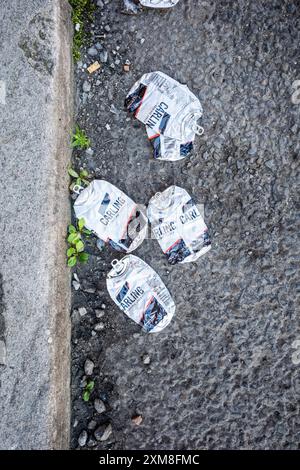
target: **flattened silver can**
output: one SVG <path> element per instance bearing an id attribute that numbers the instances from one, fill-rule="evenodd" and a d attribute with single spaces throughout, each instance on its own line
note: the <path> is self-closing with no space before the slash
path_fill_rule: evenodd
<path id="1" fill-rule="evenodd" d="M 153 155 L 155 159 L 167 160 L 174 161 L 179 160 L 187 156 L 191 153 L 196 134 L 203 135 L 203 128 L 197 124 L 203 113 L 203 109 L 199 100 L 189 89 L 186 85 L 181 84 L 164 73 L 158 71 L 145 74 L 133 85 L 125 100 L 125 106 L 127 110 L 133 114 L 135 118 L 145 124 L 147 134 L 153 148 Z"/>
<path id="2" fill-rule="evenodd" d="M 112 261 L 112 268 L 107 277 L 107 288 L 110 296 L 116 304 L 129 318 L 142 327 L 145 332 L 150 333 L 154 333 L 162 331 L 170 322 L 175 312 L 175 304 L 168 290 L 159 276 L 148 264 L 136 256 L 132 255 L 128 255 L 119 260 Z"/>
<path id="3" fill-rule="evenodd" d="M 150 8 L 170 8 L 174 6 L 178 3 L 179 0 L 140 0 L 140 3 L 144 6 Z"/>
<path id="4" fill-rule="evenodd" d="M 147 233 L 148 222 L 146 216 L 143 211 L 135 202 L 119 189 L 110 183 L 104 180 L 94 180 L 91 184 L 82 191 L 77 198 L 74 204 L 74 209 L 77 219 L 84 218 L 86 228 L 93 231 L 99 238 L 110 245 L 115 250 L 128 253 L 137 248 L 143 241 Z"/>
<path id="5" fill-rule="evenodd" d="M 160 245 L 162 250 L 167 257 L 170 264 L 185 263 L 197 260 L 202 255 L 209 251 L 211 247 L 211 242 L 207 227 L 194 201 L 186 190 L 177 186 L 171 186 L 161 193 L 157 193 L 149 202 L 147 213 L 151 226 L 152 233 Z"/>

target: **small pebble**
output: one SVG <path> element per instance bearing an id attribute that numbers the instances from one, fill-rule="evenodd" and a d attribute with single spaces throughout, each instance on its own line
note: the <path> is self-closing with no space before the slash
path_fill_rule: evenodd
<path id="1" fill-rule="evenodd" d="M 87 426 L 89 430 L 94 430 L 96 428 L 97 424 L 98 423 L 94 420 L 91 420 L 88 424 L 88 426 Z"/>
<path id="2" fill-rule="evenodd" d="M 98 399 L 97 398 L 94 402 L 94 407 L 97 412 L 98 413 L 100 414 L 105 412 L 106 411 L 106 407 L 102 400 Z"/>
<path id="3" fill-rule="evenodd" d="M 80 316 L 83 316 L 87 314 L 87 309 L 85 307 L 81 307 L 78 309 L 78 313 L 79 311 Z"/>
<path id="4" fill-rule="evenodd" d="M 87 93 L 88 92 L 91 90 L 91 85 L 86 79 L 83 84 L 83 88 L 82 86 L 83 91 Z"/>
<path id="5" fill-rule="evenodd" d="M 87 376 L 91 376 L 93 374 L 94 366 L 94 362 L 92 360 L 88 359 L 85 362 L 84 367 L 84 371 Z"/>
<path id="6" fill-rule="evenodd" d="M 93 57 L 97 56 L 99 52 L 98 53 L 98 49 L 94 46 L 90 47 L 87 51 L 88 55 L 92 56 Z"/>
<path id="7" fill-rule="evenodd" d="M 96 292 L 96 288 L 92 287 L 87 287 L 89 288 L 85 288 L 82 290 L 86 293 L 93 294 Z"/>
<path id="8" fill-rule="evenodd" d="M 95 430 L 94 435 L 97 440 L 98 441 L 102 440 L 102 436 L 104 435 L 106 428 L 106 426 L 107 425 L 103 424 L 101 425 Z"/>
<path id="9" fill-rule="evenodd" d="M 80 447 L 84 447 L 87 441 L 88 435 L 86 431 L 84 429 L 79 436 L 78 441 L 78 443 Z"/>
<path id="10" fill-rule="evenodd" d="M 86 154 L 92 156 L 94 154 L 94 150 L 92 148 L 88 148 L 86 151 Z"/>
<path id="11" fill-rule="evenodd" d="M 89 439 L 87 443 L 87 446 L 90 448 L 96 446 L 97 442 L 93 439 Z"/>
<path id="12" fill-rule="evenodd" d="M 131 419 L 134 424 L 138 426 L 142 423 L 143 419 L 144 418 L 140 415 L 136 415 L 131 418 Z"/>
<path id="13" fill-rule="evenodd" d="M 105 312 L 103 312 L 103 310 L 96 309 L 95 312 L 97 318 L 100 318 L 104 316 Z"/>
<path id="14" fill-rule="evenodd" d="M 151 361 L 150 356 L 147 354 L 146 353 L 143 357 L 143 362 L 145 365 L 149 365 Z"/>
<path id="15" fill-rule="evenodd" d="M 76 281 L 72 281 L 72 283 L 74 290 L 77 290 L 75 291 L 79 290 L 80 286 L 80 283 Z"/>
<path id="16" fill-rule="evenodd" d="M 108 52 L 105 50 L 104 50 L 100 52 L 100 60 L 102 63 L 106 63 L 108 60 Z"/>
<path id="17" fill-rule="evenodd" d="M 100 441 L 105 441 L 109 438 L 112 433 L 112 427 L 110 423 L 106 428 L 100 439 Z"/>

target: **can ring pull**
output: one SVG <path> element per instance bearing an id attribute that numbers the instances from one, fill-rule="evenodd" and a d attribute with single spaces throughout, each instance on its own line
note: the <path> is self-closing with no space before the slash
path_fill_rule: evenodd
<path id="1" fill-rule="evenodd" d="M 84 189 L 85 188 L 77 184 L 75 184 L 72 189 L 73 192 L 79 195 Z"/>
<path id="2" fill-rule="evenodd" d="M 204 133 L 204 129 L 203 127 L 196 124 L 195 125 L 193 128 L 193 130 L 198 136 L 202 136 Z"/>

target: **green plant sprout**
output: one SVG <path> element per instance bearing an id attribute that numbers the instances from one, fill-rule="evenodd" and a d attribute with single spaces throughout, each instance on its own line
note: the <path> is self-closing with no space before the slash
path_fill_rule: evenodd
<path id="1" fill-rule="evenodd" d="M 76 124 L 75 131 L 72 135 L 71 146 L 74 148 L 85 149 L 89 148 L 91 143 L 84 130 L 80 129 L 81 128 L 77 125 Z"/>
<path id="2" fill-rule="evenodd" d="M 78 172 L 74 170 L 74 169 L 70 167 L 68 170 L 69 175 L 73 178 L 74 178 L 70 186 L 70 190 L 72 191 L 75 185 L 77 185 L 83 187 L 87 186 L 91 183 L 90 182 L 87 178 L 89 177 L 89 174 L 87 170 L 82 169 Z"/>
<path id="3" fill-rule="evenodd" d="M 95 382 L 94 381 L 90 381 L 86 384 L 83 395 L 83 400 L 86 402 L 88 402 L 90 398 L 90 396 L 94 388 L 95 384 Z"/>
<path id="4" fill-rule="evenodd" d="M 84 251 L 85 247 L 84 240 L 83 242 L 82 236 L 83 234 L 87 236 L 91 235 L 91 231 L 84 228 L 85 221 L 82 217 L 77 224 L 77 228 L 72 224 L 68 226 L 68 234 L 67 241 L 69 246 L 67 250 L 67 259 L 68 257 L 67 266 L 71 267 L 75 266 L 78 261 L 82 263 L 86 263 L 89 258 L 89 254 Z"/>

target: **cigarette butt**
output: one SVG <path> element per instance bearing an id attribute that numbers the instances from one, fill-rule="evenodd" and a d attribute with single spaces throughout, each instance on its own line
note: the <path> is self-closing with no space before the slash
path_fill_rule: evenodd
<path id="1" fill-rule="evenodd" d="M 98 61 L 95 61 L 94 63 L 90 65 L 87 69 L 90 74 L 94 72 L 100 68 L 101 66 Z"/>

